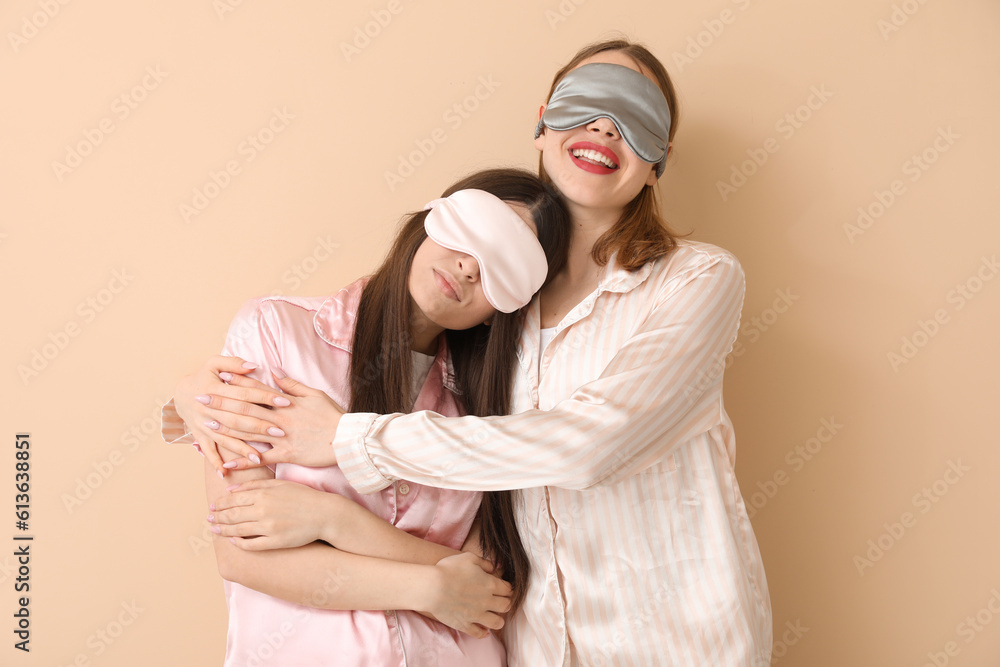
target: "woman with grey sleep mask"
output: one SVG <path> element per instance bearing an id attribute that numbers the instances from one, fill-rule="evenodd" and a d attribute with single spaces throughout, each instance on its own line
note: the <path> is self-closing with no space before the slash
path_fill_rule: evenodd
<path id="1" fill-rule="evenodd" d="M 599 118 L 609 118 L 615 125 L 627 145 L 642 161 L 657 165 L 656 176 L 660 177 L 664 170 L 669 140 L 670 114 L 666 99 L 656 84 L 640 73 L 628 67 L 607 63 L 592 63 L 574 69 L 561 79 L 554 91 L 535 129 L 535 138 L 539 136 L 545 127 L 559 131 L 569 130 L 591 122 Z"/>

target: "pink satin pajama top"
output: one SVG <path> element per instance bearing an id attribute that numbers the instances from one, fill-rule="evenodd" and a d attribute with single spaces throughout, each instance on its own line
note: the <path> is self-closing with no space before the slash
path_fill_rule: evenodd
<path id="1" fill-rule="evenodd" d="M 226 667 L 279 666 L 465 666 L 488 667 L 505 665 L 505 647 L 493 634 L 479 640 L 411 611 L 330 611 L 296 605 L 228 581 L 224 583 L 229 611 Z M 270 371 L 277 367 L 305 385 L 323 390 L 340 405 L 349 405 L 349 368 L 352 338 L 363 281 L 357 281 L 329 298 L 274 297 L 251 300 L 244 305 L 231 324 L 223 354 L 237 356 L 260 365 L 250 376 L 274 386 Z M 301 482 L 317 489 L 346 496 L 410 534 L 460 550 L 480 505 L 481 493 L 440 489 L 401 480 L 376 493 L 361 495 L 348 482 L 338 467 L 310 468 L 292 464 L 276 464 L 275 478 Z M 463 414 L 453 395 L 447 352 L 443 342 L 412 408 L 450 416 Z M 170 403 L 164 409 L 163 436 L 169 442 L 193 442 Z"/>

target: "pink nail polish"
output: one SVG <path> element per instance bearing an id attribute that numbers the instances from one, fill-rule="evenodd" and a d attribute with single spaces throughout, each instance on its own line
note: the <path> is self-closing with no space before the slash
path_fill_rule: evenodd
<path id="1" fill-rule="evenodd" d="M 213 430 L 218 430 L 220 427 L 220 423 L 215 420 L 207 420 L 209 421 L 205 421 L 205 426 Z"/>
<path id="2" fill-rule="evenodd" d="M 279 428 L 275 427 L 270 427 L 267 429 L 267 433 L 275 437 L 281 437 L 285 435 L 285 432 Z"/>
<path id="3" fill-rule="evenodd" d="M 224 478 L 224 475 L 222 471 L 221 470 L 217 470 L 217 473 L 220 478 Z"/>
<path id="4" fill-rule="evenodd" d="M 211 514 L 209 516 L 208 514 L 207 521 L 210 522 L 214 522 L 214 516 L 215 515 Z"/>
<path id="5" fill-rule="evenodd" d="M 211 505 L 210 503 L 210 508 L 209 506 L 210 511 L 215 511 L 215 506 L 214 501 Z"/>
<path id="6" fill-rule="evenodd" d="M 280 368 L 275 367 L 272 371 L 274 376 L 279 379 L 283 379 L 287 377 L 287 374 Z"/>
<path id="7" fill-rule="evenodd" d="M 279 396 L 274 398 L 273 401 L 274 404 L 280 407 L 286 407 L 291 405 L 291 403 L 288 399 Z"/>
<path id="8" fill-rule="evenodd" d="M 232 544 L 236 545 L 236 541 L 235 538 L 231 537 L 230 536 L 229 540 Z"/>
<path id="9" fill-rule="evenodd" d="M 211 532 L 218 534 L 221 534 L 221 527 L 217 525 L 214 525 L 210 528 Z"/>
<path id="10" fill-rule="evenodd" d="M 197 402 L 207 405 L 211 402 L 210 396 L 206 395 L 198 395 L 194 397 Z"/>
<path id="11" fill-rule="evenodd" d="M 223 468 L 230 469 L 232 469 L 236 468 L 237 464 L 235 461 L 230 461 L 223 464 Z"/>
<path id="12" fill-rule="evenodd" d="M 250 454 L 248 457 L 250 461 L 251 461 L 255 464 L 260 464 L 260 457 L 255 454 Z"/>
<path id="13" fill-rule="evenodd" d="M 226 487 L 226 490 L 231 492 L 232 490 L 236 489 L 239 485 L 240 484 L 236 484 Z"/>
<path id="14" fill-rule="evenodd" d="M 219 375 L 220 379 L 224 381 L 225 382 L 230 382 L 233 378 L 233 377 L 232 373 L 226 372 L 220 372 Z"/>
<path id="15" fill-rule="evenodd" d="M 254 363 L 250 362 L 246 362 L 242 364 L 243 368 L 251 370 L 258 368 L 258 365 Z"/>

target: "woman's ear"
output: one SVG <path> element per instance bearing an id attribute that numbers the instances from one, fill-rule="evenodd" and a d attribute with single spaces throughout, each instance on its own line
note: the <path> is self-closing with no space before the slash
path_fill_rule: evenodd
<path id="1" fill-rule="evenodd" d="M 656 184 L 659 179 L 656 173 L 657 167 L 659 165 L 653 164 L 650 175 L 647 179 L 646 184 L 652 186 Z M 669 157 L 672 150 L 672 142 L 668 143 L 667 153 L 665 157 Z"/>
<path id="2" fill-rule="evenodd" d="M 534 138 L 534 144 L 537 150 L 541 151 L 544 147 L 545 141 L 546 129 L 543 124 L 541 132 L 538 137 Z M 540 120 L 546 108 L 547 104 L 542 104 L 539 108 L 539 120 Z"/>
<path id="3" fill-rule="evenodd" d="M 648 176 L 646 181 L 646 185 L 652 186 L 656 185 L 656 184 L 659 179 L 657 175 L 657 164 L 652 164 L 650 167 L 650 172 Z"/>

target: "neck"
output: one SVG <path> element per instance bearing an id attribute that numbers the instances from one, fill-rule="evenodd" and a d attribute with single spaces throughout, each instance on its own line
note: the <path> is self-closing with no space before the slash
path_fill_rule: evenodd
<path id="1" fill-rule="evenodd" d="M 412 350 L 421 353 L 431 355 L 436 354 L 438 347 L 438 338 L 443 333 L 444 328 L 432 322 L 411 299 L 411 314 L 409 329 Z"/>
<path id="2" fill-rule="evenodd" d="M 602 268 L 592 259 L 592 250 L 597 241 L 619 221 L 621 210 L 608 211 L 591 209 L 570 203 L 569 207 L 571 215 L 571 231 L 567 255 L 567 261 L 563 274 L 573 283 L 596 281 Z"/>

